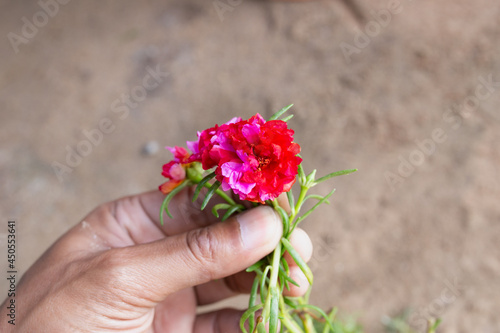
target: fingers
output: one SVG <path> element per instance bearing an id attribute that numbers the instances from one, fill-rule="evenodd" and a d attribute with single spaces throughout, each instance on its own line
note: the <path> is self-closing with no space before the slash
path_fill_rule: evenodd
<path id="1" fill-rule="evenodd" d="M 164 226 L 160 222 L 160 209 L 165 196 L 159 191 L 152 191 L 137 195 L 125 197 L 103 205 L 97 208 L 92 212 L 79 224 L 73 228 L 65 238 L 67 240 L 65 248 L 69 250 L 83 250 L 88 251 L 89 248 L 96 251 L 112 248 L 117 248 L 145 243 L 149 243 L 163 238 L 203 227 L 216 222 L 216 218 L 212 215 L 210 204 L 204 211 L 200 210 L 201 204 L 200 199 L 194 203 L 191 200 L 193 192 L 193 188 L 187 188 L 176 195 L 169 204 L 173 219 L 164 214 Z M 213 204 L 217 204 L 217 198 L 213 198 Z"/>
<path id="2" fill-rule="evenodd" d="M 307 262 L 311 259 L 313 251 L 313 246 L 311 240 L 306 232 L 302 229 L 297 227 L 290 236 L 289 240 L 294 248 L 300 255 L 303 260 Z M 284 255 L 289 265 L 294 265 L 294 261 L 292 257 L 286 251 Z"/>
<path id="3" fill-rule="evenodd" d="M 278 198 L 277 198 L 279 206 L 280 206 L 288 213 L 290 213 L 290 209 L 291 210 L 287 195 L 286 193 L 281 193 L 283 194 L 280 194 Z"/>
<path id="4" fill-rule="evenodd" d="M 123 250 L 129 253 L 123 263 L 130 267 L 132 277 L 137 274 L 136 269 L 140 267 L 144 271 L 152 270 L 152 274 L 144 279 L 146 289 L 156 290 L 155 298 L 161 299 L 170 292 L 233 274 L 246 268 L 273 250 L 281 235 L 282 223 L 270 207 L 259 207 L 222 223 L 200 229 L 199 226 L 214 223 L 210 212 L 206 214 L 192 205 L 190 212 L 200 214 L 198 217 L 189 216 L 179 208 L 191 206 L 191 193 L 186 190 L 175 196 L 171 203 L 174 219 L 165 218 L 166 225 L 160 229 L 159 224 L 159 208 L 164 197 L 158 190 L 121 199 L 112 203 L 107 212 L 98 214 L 93 226 L 98 226 L 106 214 L 111 215 L 116 221 L 108 231 L 110 236 L 97 232 L 101 238 L 119 238 L 120 242 L 114 241 L 109 243 L 111 248 L 144 243 L 149 243 Z M 216 287 L 217 293 L 208 291 L 213 285 L 199 287 L 198 298 L 201 304 L 209 303 L 221 298 L 225 298 L 250 288 L 253 279 L 246 274 L 239 274 L 220 283 Z M 309 239 L 304 231 L 297 229 L 291 239 L 293 245 L 306 261 L 310 258 L 312 247 Z M 294 268 L 294 261 L 288 258 L 292 278 L 300 284 L 301 288 L 294 287 L 286 294 L 293 296 L 302 294 L 304 290 L 303 275 Z M 156 279 L 165 282 L 157 289 L 153 287 Z M 120 243 L 125 237 L 130 237 L 129 242 Z M 165 283 L 166 278 L 171 279 L 172 283 Z M 164 238 L 165 234 L 174 236 Z M 245 242 L 243 234 L 247 235 Z M 87 219 L 92 222 L 92 218 Z"/>
<path id="5" fill-rule="evenodd" d="M 196 319 L 194 326 L 194 333 L 228 333 L 241 332 L 239 324 L 243 311 L 240 311 L 232 309 L 222 309 L 220 310 L 199 315 Z M 267 322 L 265 326 L 265 332 L 269 331 L 269 326 Z M 256 317 L 260 316 L 261 311 L 260 310 L 256 312 Z M 281 324 L 278 322 L 278 331 L 281 331 Z M 245 326 L 248 331 L 248 321 Z"/>
<path id="6" fill-rule="evenodd" d="M 137 195 L 122 198 L 99 207 L 86 217 L 85 221 L 72 230 L 71 237 L 79 242 L 70 241 L 70 248 L 82 247 L 88 248 L 86 243 L 91 242 L 94 249 L 103 249 L 128 246 L 152 242 L 170 236 L 207 226 L 218 221 L 211 212 L 211 207 L 221 201 L 216 196 L 202 212 L 201 208 L 202 194 L 193 204 L 192 199 L 194 188 L 190 187 L 178 193 L 170 202 L 169 210 L 174 218 L 170 218 L 164 213 L 164 225 L 160 221 L 160 212 L 162 203 L 165 197 L 160 191 L 152 191 Z M 289 211 L 288 201 L 284 193 L 278 199 L 282 207 Z M 77 243 L 81 245 L 76 247 Z"/>
<path id="7" fill-rule="evenodd" d="M 247 273 L 243 271 L 223 279 L 209 282 L 196 287 L 197 300 L 199 305 L 210 304 L 236 295 L 242 293 L 248 293 L 250 290 L 255 277 L 254 273 Z M 305 276 L 288 253 L 284 254 L 290 268 L 290 276 L 294 281 L 298 283 L 300 287 L 290 284 L 290 290 L 284 289 L 285 296 L 295 297 L 304 295 L 308 288 L 309 284 Z M 296 228 L 290 237 L 291 244 L 297 251 L 304 261 L 308 262 L 312 255 L 312 244 L 310 239 L 306 232 L 302 229 Z"/>
<path id="8" fill-rule="evenodd" d="M 134 240 L 134 244 L 139 244 L 162 238 L 165 235 L 169 236 L 178 234 L 210 225 L 220 220 L 215 217 L 211 211 L 213 206 L 224 201 L 217 196 L 213 197 L 205 209 L 201 210 L 205 190 L 203 190 L 195 202 L 192 201 L 195 188 L 192 186 L 184 189 L 174 196 L 167 207 L 173 218 L 169 217 L 165 211 L 163 214 L 163 226 L 160 220 L 160 211 L 165 195 L 159 191 L 156 190 L 137 195 L 125 197 L 107 204 L 105 206 L 112 214 L 116 219 L 117 225 L 125 230 L 128 234 Z M 280 199 L 284 207 L 289 207 L 285 196 L 281 195 Z M 115 235 L 118 230 L 114 230 Z M 161 230 L 161 234 L 157 232 Z"/>
<path id="9" fill-rule="evenodd" d="M 196 304 L 194 298 L 195 296 L 191 288 L 187 288 L 179 291 L 168 296 L 169 297 L 155 307 L 155 316 L 153 324 L 154 332 L 192 332 L 196 311 Z"/>
<path id="10" fill-rule="evenodd" d="M 199 315 L 196 319 L 193 332 L 196 333 L 209 333 L 232 332 L 240 332 L 239 323 L 241 316 L 243 312 L 238 310 L 230 309 L 224 309 L 217 311 Z"/>
<path id="11" fill-rule="evenodd" d="M 233 296 L 244 293 L 249 293 L 255 277 L 255 273 L 248 273 L 244 271 L 235 274 L 224 279 L 215 280 L 195 287 L 198 305 L 204 305 L 214 303 Z"/>
<path id="12" fill-rule="evenodd" d="M 307 279 L 300 268 L 296 265 L 290 267 L 290 278 L 294 280 L 299 286 L 293 285 L 295 284 L 289 283 L 290 289 L 284 289 L 283 292 L 284 296 L 293 297 L 303 296 L 307 291 L 309 287 L 309 283 Z"/>
<path id="13" fill-rule="evenodd" d="M 117 282 L 128 287 L 127 292 L 144 299 L 159 303 L 170 294 L 179 290 L 231 275 L 246 268 L 272 251 L 278 243 L 282 233 L 282 223 L 272 208 L 261 206 L 239 215 L 226 221 L 178 235 L 173 236 L 151 243 L 108 251 L 103 265 L 113 272 L 118 273 L 110 276 L 122 281 Z"/>
<path id="14" fill-rule="evenodd" d="M 290 283 L 290 290 L 285 289 L 284 294 L 291 297 L 304 295 L 309 286 L 309 284 L 307 279 L 288 252 L 285 252 L 284 256 L 290 268 L 290 277 L 300 286 L 298 287 Z M 302 259 L 306 262 L 310 260 L 313 252 L 313 248 L 312 243 L 309 237 L 305 231 L 300 228 L 296 228 L 289 238 L 292 245 L 298 253 Z"/>
<path id="15" fill-rule="evenodd" d="M 172 215 L 171 219 L 165 211 L 163 214 L 163 225 L 161 225 L 160 216 L 161 205 L 165 197 L 160 191 L 153 191 L 120 200 L 129 200 L 128 208 L 129 212 L 133 212 L 137 210 L 143 210 L 149 218 L 152 223 L 163 231 L 167 235 L 173 235 L 181 233 L 206 226 L 217 221 L 211 212 L 211 208 L 218 198 L 213 198 L 213 203 L 202 211 L 201 206 L 203 196 L 201 195 L 195 202 L 191 202 L 194 192 L 194 187 L 189 187 L 176 194 L 168 205 L 168 209 Z M 141 221 L 133 221 L 136 223 Z"/>

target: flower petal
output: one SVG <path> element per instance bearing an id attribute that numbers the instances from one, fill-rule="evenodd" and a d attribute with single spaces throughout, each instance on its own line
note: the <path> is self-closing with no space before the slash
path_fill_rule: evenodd
<path id="1" fill-rule="evenodd" d="M 176 180 L 182 180 L 186 178 L 186 172 L 184 168 L 181 164 L 177 163 L 171 166 L 169 171 L 170 177 L 171 179 Z"/>
<path id="2" fill-rule="evenodd" d="M 179 186 L 182 182 L 181 180 L 170 180 L 166 182 L 159 186 L 159 189 L 162 193 L 167 194 L 171 192 L 174 189 Z"/>

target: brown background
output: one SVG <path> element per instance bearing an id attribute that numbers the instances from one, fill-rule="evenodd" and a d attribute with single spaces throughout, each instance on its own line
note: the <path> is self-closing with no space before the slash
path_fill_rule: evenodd
<path id="1" fill-rule="evenodd" d="M 408 307 L 413 308 L 412 323 L 417 326 L 428 313 L 443 317 L 442 332 L 500 332 L 499 246 L 500 226 L 499 191 L 500 86 L 493 87 L 490 96 L 468 111 L 463 109 L 463 102 L 472 101 L 481 77 L 500 81 L 500 7 L 498 1 L 432 0 L 401 1 L 399 11 L 384 28 L 374 25 L 373 11 L 387 10 L 390 1 L 324 1 L 301 3 L 270 3 L 263 1 L 222 2 L 231 9 L 219 16 L 212 1 L 193 0 L 141 1 L 72 1 L 64 5 L 14 52 L 8 33 L 22 34 L 23 16 L 30 22 L 42 9 L 36 2 L 0 1 L 0 176 L 2 225 L 11 217 L 18 223 L 18 267 L 23 272 L 56 239 L 100 202 L 154 188 L 162 181 L 160 166 L 171 158 L 168 152 L 154 146 L 179 145 L 195 138 L 195 132 L 238 115 L 246 118 L 258 112 L 266 116 L 290 103 L 295 103 L 292 125 L 296 130 L 296 141 L 302 144 L 306 170 L 316 167 L 321 174 L 345 168 L 359 168 L 355 175 L 339 178 L 317 189 L 321 194 L 336 186 L 332 204 L 317 211 L 305 225 L 317 247 L 312 262 L 316 278 L 313 302 L 324 307 L 338 305 L 344 315 L 357 315 L 368 332 L 383 332 L 381 317 L 395 315 Z M 115 129 L 59 182 L 51 166 L 54 162 L 65 163 L 67 145 L 75 150 L 86 138 L 83 132 L 98 128 L 100 120 L 108 117 Z M 111 109 L 114 102 L 139 85 L 149 69 L 157 67 L 170 74 L 123 118 Z M 354 38 L 370 24 L 369 42 L 348 60 L 341 50 L 341 42 L 356 46 Z M 403 158 L 418 163 L 393 185 L 386 180 L 389 172 L 397 176 Z M 439 139 L 432 154 L 424 154 L 415 141 L 428 143 L 437 129 Z M 5 297 L 6 280 L 0 279 L 0 298 Z M 5 253 L 5 225 L 0 230 L 3 253 Z M 144 153 L 144 146 L 151 141 L 149 155 Z"/>

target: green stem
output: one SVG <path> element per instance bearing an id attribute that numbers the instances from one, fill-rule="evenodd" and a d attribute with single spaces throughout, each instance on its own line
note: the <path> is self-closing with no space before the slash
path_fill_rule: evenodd
<path id="1" fill-rule="evenodd" d="M 288 332 L 293 333 L 304 333 L 302 330 L 295 321 L 288 316 L 283 316 L 283 317 L 281 320 L 282 325 L 284 325 L 288 330 Z"/>
<path id="2" fill-rule="evenodd" d="M 285 304 L 283 295 L 280 295 L 280 314 L 282 318 L 281 320 L 281 324 L 285 327 L 287 328 L 290 333 L 304 333 L 301 328 L 291 317 L 288 311 L 287 310 L 287 305 Z"/>
<path id="3" fill-rule="evenodd" d="M 273 258 L 271 268 L 271 274 L 269 282 L 268 291 L 262 315 L 265 323 L 269 320 L 269 315 L 271 304 L 271 290 L 277 287 L 279 269 L 281 254 L 281 240 L 276 247 L 273 253 Z"/>
<path id="4" fill-rule="evenodd" d="M 222 198 L 229 204 L 232 205 L 236 205 L 236 202 L 228 195 L 223 191 L 219 189 L 218 189 L 214 192 L 216 193 Z M 209 188 L 213 185 L 206 183 L 204 186 L 204 187 Z"/>
<path id="5" fill-rule="evenodd" d="M 309 286 L 309 287 L 304 296 L 303 295 L 299 301 L 300 304 L 308 304 L 309 302 L 310 295 L 312 290 L 312 286 Z"/>
<path id="6" fill-rule="evenodd" d="M 314 327 L 312 319 L 309 314 L 304 314 L 302 318 L 303 326 L 304 324 L 305 333 L 317 333 Z"/>
<path id="7" fill-rule="evenodd" d="M 301 185 L 301 187 L 299 197 L 297 201 L 296 202 L 294 210 L 289 219 L 290 227 L 290 233 L 295 229 L 296 225 L 295 221 L 294 221 L 297 215 L 298 215 L 306 197 L 306 195 L 309 189 L 307 186 Z"/>
<path id="8" fill-rule="evenodd" d="M 313 322 L 311 317 L 308 313 L 304 313 L 301 317 L 302 322 L 304 326 L 305 330 L 306 333 L 317 333 L 315 328 L 314 327 Z M 308 304 L 309 294 L 310 296 L 311 287 L 309 287 L 309 288 L 305 295 L 298 300 L 299 304 Z"/>
<path id="9" fill-rule="evenodd" d="M 307 193 L 309 189 L 309 188 L 303 185 L 301 185 L 301 188 L 298 200 L 297 201 L 295 207 L 295 212 L 294 216 L 291 216 L 291 220 L 293 220 L 299 212 L 301 207 L 302 206 Z"/>

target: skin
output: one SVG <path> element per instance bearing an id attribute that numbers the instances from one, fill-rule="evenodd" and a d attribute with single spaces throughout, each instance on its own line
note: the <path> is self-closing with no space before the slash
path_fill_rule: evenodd
<path id="1" fill-rule="evenodd" d="M 170 204 L 174 215 L 173 219 L 166 218 L 164 227 L 159 224 L 158 213 L 164 196 L 157 191 L 124 198 L 99 206 L 52 245 L 24 275 L 16 289 L 16 326 L 7 323 L 6 300 L 0 309 L 0 332 L 187 332 L 206 333 L 239 332 L 239 321 L 242 311 L 227 309 L 197 315 L 197 306 L 211 303 L 249 291 L 254 275 L 241 271 L 272 251 L 281 237 L 282 225 L 275 212 L 270 207 L 259 207 L 218 223 L 207 208 L 204 212 L 198 211 L 199 203 L 191 204 L 192 188 L 178 194 Z M 298 229 L 291 237 L 292 243 L 306 261 L 312 256 L 312 246 L 309 238 L 303 230 Z M 307 281 L 297 266 L 290 259 L 291 277 L 301 285 L 286 292 L 290 296 L 300 296 L 308 289 Z"/>

